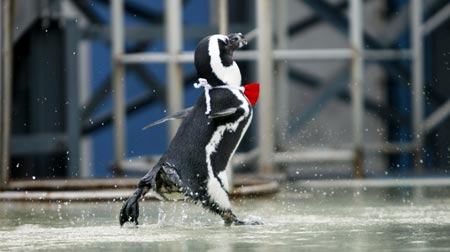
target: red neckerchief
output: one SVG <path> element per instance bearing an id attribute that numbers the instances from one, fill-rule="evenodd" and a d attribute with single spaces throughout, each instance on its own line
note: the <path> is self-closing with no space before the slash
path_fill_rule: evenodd
<path id="1" fill-rule="evenodd" d="M 253 107 L 256 104 L 259 96 L 259 90 L 260 92 L 259 83 L 257 83 L 257 82 L 244 85 L 245 86 L 237 87 L 223 86 L 213 87 L 208 83 L 206 79 L 202 78 L 199 78 L 199 82 L 198 83 L 194 83 L 194 88 L 199 88 L 203 87 L 205 90 L 205 94 L 206 98 L 207 108 L 205 113 L 208 114 L 210 110 L 210 107 L 209 102 L 210 104 L 209 90 L 213 89 L 214 88 L 236 88 L 242 91 L 247 98 Z"/>
<path id="2" fill-rule="evenodd" d="M 259 90 L 260 92 L 259 83 L 254 82 L 256 83 L 252 83 L 244 85 L 244 94 L 247 98 L 253 107 L 256 104 L 259 96 Z"/>

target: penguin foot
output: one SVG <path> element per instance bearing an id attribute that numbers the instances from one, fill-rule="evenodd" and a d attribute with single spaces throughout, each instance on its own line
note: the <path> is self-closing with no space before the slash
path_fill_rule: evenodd
<path id="1" fill-rule="evenodd" d="M 222 217 L 226 226 L 231 226 L 229 225 L 233 224 L 237 226 L 246 225 L 263 225 L 263 222 L 259 220 L 239 220 L 236 215 L 229 210 L 227 211 L 225 211 L 222 215 Z"/>
<path id="2" fill-rule="evenodd" d="M 258 220 L 248 220 L 244 221 L 236 219 L 233 223 L 235 223 L 233 224 L 237 226 L 246 225 L 263 225 L 263 222 Z"/>
<path id="3" fill-rule="evenodd" d="M 129 222 L 134 222 L 136 226 L 137 224 L 138 226 L 139 208 L 139 203 L 138 205 L 139 196 L 133 195 L 126 201 L 124 203 L 121 209 L 119 217 L 120 226 L 123 226 L 124 223 Z"/>

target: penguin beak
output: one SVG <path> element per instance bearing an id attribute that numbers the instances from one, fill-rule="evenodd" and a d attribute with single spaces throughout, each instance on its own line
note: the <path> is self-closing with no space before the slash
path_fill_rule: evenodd
<path id="1" fill-rule="evenodd" d="M 233 33 L 228 35 L 230 47 L 234 49 L 242 48 L 243 46 L 247 45 L 248 42 L 245 39 L 242 33 Z"/>

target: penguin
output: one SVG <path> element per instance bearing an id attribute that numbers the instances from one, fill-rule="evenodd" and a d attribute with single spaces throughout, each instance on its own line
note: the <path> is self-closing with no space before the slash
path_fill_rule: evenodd
<path id="1" fill-rule="evenodd" d="M 124 202 L 119 215 L 120 226 L 127 222 L 133 222 L 138 226 L 139 207 L 138 202 L 149 190 L 153 190 L 166 200 L 165 193 L 180 192 L 187 198 L 220 216 L 223 220 L 225 225 L 260 225 L 261 221 L 242 221 L 232 212 L 229 196 L 230 190 L 226 173 L 227 166 L 249 126 L 253 116 L 253 106 L 256 102 L 259 92 L 259 83 L 241 86 L 242 78 L 238 65 L 233 59 L 233 51 L 248 44 L 241 32 L 227 35 L 218 34 L 205 37 L 197 44 L 194 61 L 199 80 L 194 86 L 204 89 L 194 106 L 162 119 L 145 127 L 146 128 L 174 119 L 183 119 L 176 134 L 165 153 L 161 157 L 157 163 L 139 182 L 133 195 Z"/>

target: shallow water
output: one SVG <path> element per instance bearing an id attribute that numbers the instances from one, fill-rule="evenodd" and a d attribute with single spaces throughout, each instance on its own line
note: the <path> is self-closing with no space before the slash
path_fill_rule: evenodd
<path id="1" fill-rule="evenodd" d="M 190 203 L 182 202 L 160 202 L 150 201 L 141 203 L 140 227 L 136 228 L 129 226 L 121 229 L 118 224 L 117 215 L 122 203 L 116 202 L 82 203 L 68 202 L 54 203 L 32 203 L 0 202 L 0 251 L 173 251 L 450 251 L 450 197 L 448 188 L 417 188 L 413 187 L 401 188 L 303 188 L 298 185 L 292 185 L 280 193 L 271 198 L 237 200 L 233 201 L 234 210 L 240 218 L 262 219 L 266 225 L 260 226 L 224 227 L 219 217 L 213 215 Z"/>

